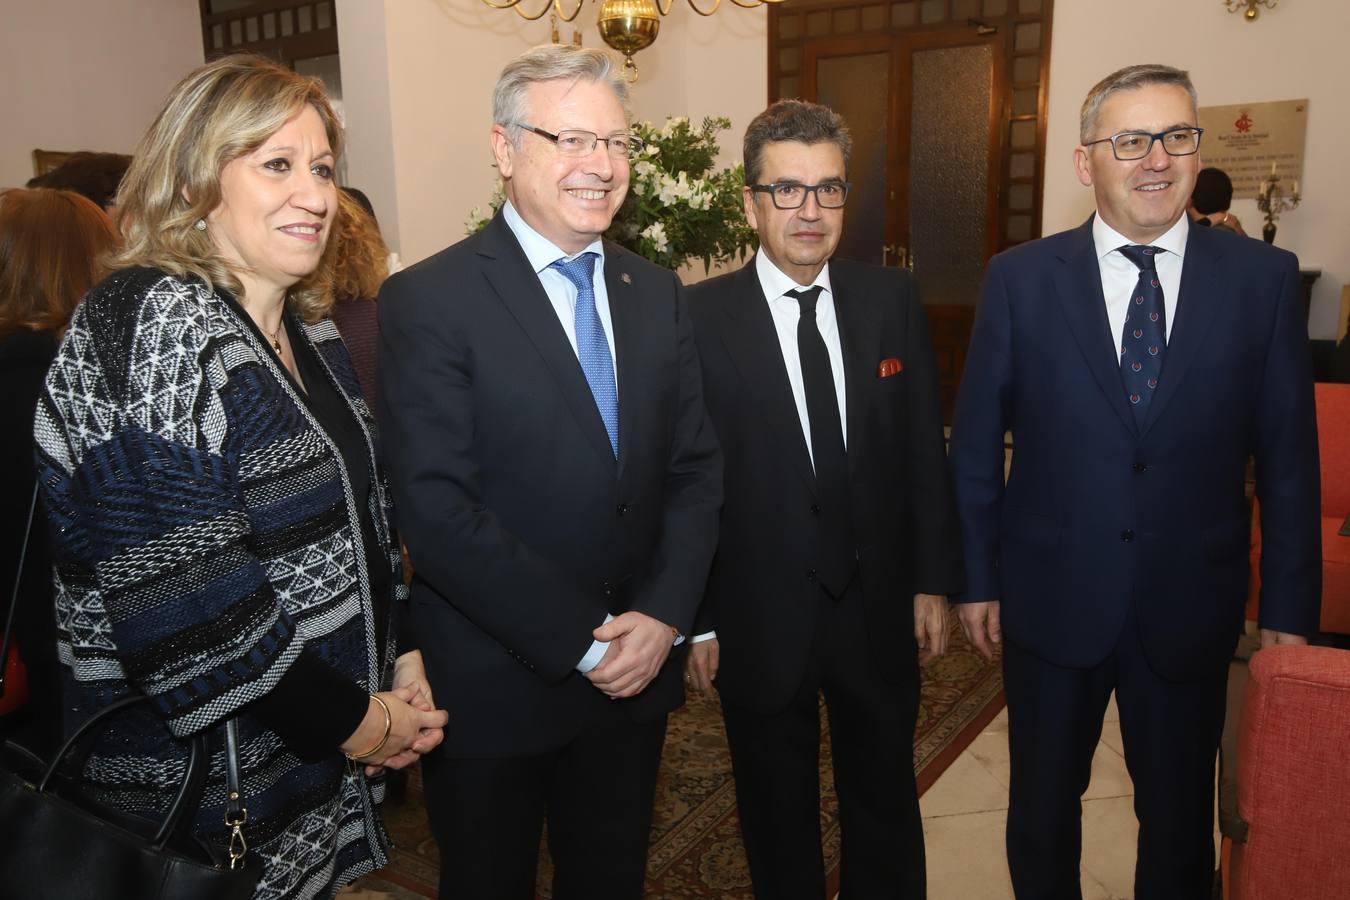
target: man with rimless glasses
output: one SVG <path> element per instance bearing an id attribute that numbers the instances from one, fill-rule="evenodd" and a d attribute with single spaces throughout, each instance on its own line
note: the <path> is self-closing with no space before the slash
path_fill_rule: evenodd
<path id="1" fill-rule="evenodd" d="M 918 707 L 919 661 L 945 651 L 947 594 L 960 588 L 959 539 L 945 456 L 934 359 L 924 310 L 908 272 L 833 258 L 851 188 L 846 172 L 851 140 L 842 118 L 824 106 L 794 100 L 777 102 L 751 121 L 745 137 L 745 211 L 761 242 L 754 260 L 740 270 L 689 288 L 708 410 L 725 457 L 725 497 L 718 548 L 686 669 L 694 689 L 719 691 L 731 752 L 740 817 L 756 897 L 766 900 L 820 900 L 826 890 L 819 822 L 820 694 L 827 706 L 842 831 L 841 889 L 844 900 L 925 897 L 924 845 L 912 765 L 912 744 Z"/>
<path id="2" fill-rule="evenodd" d="M 1286 251 L 1191 226 L 1186 210 L 1201 163 L 1195 90 L 1186 72 L 1158 64 L 1121 69 L 1091 89 L 1082 107 L 1074 165 L 1079 182 L 1093 190 L 1097 212 L 1078 228 L 1013 248 L 990 261 L 961 385 L 950 448 L 964 540 L 968 590 L 954 599 L 964 631 L 987 656 L 1002 642 L 1011 762 L 1006 852 L 1017 898 L 1080 899 L 1081 805 L 1110 697 L 1114 692 L 1139 828 L 1134 898 L 1208 898 L 1214 870 L 1215 759 L 1223 724 L 1227 668 L 1245 616 L 1251 512 L 1244 491 L 1248 457 L 1255 457 L 1262 536 L 1261 644 L 1300 643 L 1316 628 L 1320 596 L 1319 477 L 1312 381 L 1296 257 Z M 1009 431 L 1015 448 L 1005 482 L 1004 440 Z"/>
<path id="3" fill-rule="evenodd" d="M 479 900 L 533 900 L 542 824 L 547 820 L 555 899 L 636 900 L 642 895 L 655 780 L 668 713 L 684 701 L 681 674 L 670 653 L 691 630 L 716 541 L 722 479 L 720 456 L 706 416 L 690 319 L 676 275 L 601 239 L 628 190 L 630 157 L 641 143 L 627 131 L 626 88 L 612 57 L 597 50 L 548 45 L 528 52 L 506 65 L 496 87 L 490 143 L 508 201 L 484 230 L 388 280 L 381 293 L 381 422 L 403 534 L 415 569 L 410 614 L 437 698 L 444 698 L 452 723 L 440 752 L 422 757 L 428 814 L 441 855 L 440 897 Z"/>

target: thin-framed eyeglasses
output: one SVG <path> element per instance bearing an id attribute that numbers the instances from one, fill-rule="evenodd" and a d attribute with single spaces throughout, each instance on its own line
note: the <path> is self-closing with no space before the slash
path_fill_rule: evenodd
<path id="1" fill-rule="evenodd" d="M 845 204 L 851 186 L 851 182 L 839 181 L 829 181 L 814 185 L 807 185 L 795 182 L 783 182 L 748 185 L 753 193 L 768 193 L 774 206 L 779 209 L 796 209 L 803 206 L 809 194 L 814 193 L 818 204 L 821 208 L 832 209 L 842 208 Z"/>
<path id="2" fill-rule="evenodd" d="M 587 156 L 593 153 L 598 143 L 605 142 L 610 157 L 627 159 L 636 155 L 644 146 L 643 140 L 635 135 L 627 133 L 620 133 L 603 138 L 589 131 L 570 129 L 561 130 L 556 134 L 526 123 L 513 123 L 518 127 L 535 134 L 555 144 L 559 152 L 564 156 L 579 157 Z"/>
<path id="3" fill-rule="evenodd" d="M 1083 147 L 1110 141 L 1115 159 L 1122 161 L 1132 161 L 1145 158 L 1151 153 L 1154 142 L 1160 141 L 1165 152 L 1171 156 L 1185 156 L 1195 154 L 1198 150 L 1204 129 L 1197 127 L 1179 127 L 1156 133 L 1137 131 L 1125 131 L 1098 140 L 1085 142 Z"/>

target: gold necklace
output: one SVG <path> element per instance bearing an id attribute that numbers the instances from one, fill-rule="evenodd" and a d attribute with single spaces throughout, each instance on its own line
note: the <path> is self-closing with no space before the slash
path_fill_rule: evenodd
<path id="1" fill-rule="evenodd" d="M 275 352 L 280 353 L 282 348 L 279 339 L 280 334 L 284 325 L 284 316 L 282 320 L 278 325 L 277 328 L 270 336 L 270 340 Z"/>

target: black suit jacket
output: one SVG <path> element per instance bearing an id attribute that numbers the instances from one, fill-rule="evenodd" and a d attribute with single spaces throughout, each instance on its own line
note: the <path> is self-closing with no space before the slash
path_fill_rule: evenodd
<path id="1" fill-rule="evenodd" d="M 689 633 L 715 544 L 721 492 L 721 459 L 704 410 L 699 366 L 680 285 L 675 276 L 614 245 L 605 244 L 605 276 L 613 322 L 620 410 L 620 457 L 616 461 L 578 359 L 519 243 L 499 215 L 485 230 L 387 280 L 380 297 L 380 421 L 403 535 L 415 570 L 409 629 L 423 652 L 436 701 L 450 712 L 445 744 L 452 755 L 510 755 L 543 752 L 566 742 L 589 724 L 620 713 L 643 719 L 665 714 L 684 699 L 676 656 L 642 696 L 611 702 L 574 670 L 607 612 L 640 611 Z"/>
<path id="2" fill-rule="evenodd" d="M 810 576 L 819 542 L 814 473 L 767 302 L 752 262 L 738 271 L 689 288 L 709 412 L 725 455 L 726 491 L 718 548 L 697 630 L 716 629 L 721 646 L 718 691 L 728 700 L 770 712 L 787 704 L 805 672 L 822 589 Z M 948 594 L 962 584 L 958 531 L 945 454 L 934 360 L 925 312 L 907 272 L 835 259 L 829 265 L 845 367 L 847 440 L 853 533 L 857 541 L 871 664 L 891 681 L 914 669 L 913 593 Z M 903 371 L 879 378 L 879 363 L 890 358 L 900 361 Z"/>

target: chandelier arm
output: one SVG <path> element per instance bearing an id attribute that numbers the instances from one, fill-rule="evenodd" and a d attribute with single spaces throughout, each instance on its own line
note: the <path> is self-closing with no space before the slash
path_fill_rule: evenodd
<path id="1" fill-rule="evenodd" d="M 570 14 L 564 14 L 562 11 L 562 0 L 553 0 L 551 5 L 559 17 L 561 21 L 569 23 L 575 20 L 583 7 L 585 0 L 577 0 L 576 6 Z"/>
<path id="2" fill-rule="evenodd" d="M 655 0 L 658 11 L 662 17 L 668 16 L 674 4 L 674 0 L 666 0 L 663 6 L 662 0 Z"/>
<path id="3" fill-rule="evenodd" d="M 735 5 L 742 8 L 752 9 L 764 5 L 775 5 L 786 1 L 784 0 L 747 0 L 730 0 Z"/>
<path id="4" fill-rule="evenodd" d="M 705 11 L 698 6 L 694 0 L 688 0 L 688 4 L 692 10 L 700 16 L 709 17 L 713 15 L 717 11 L 720 6 L 721 0 L 714 0 L 712 7 L 709 10 Z"/>

